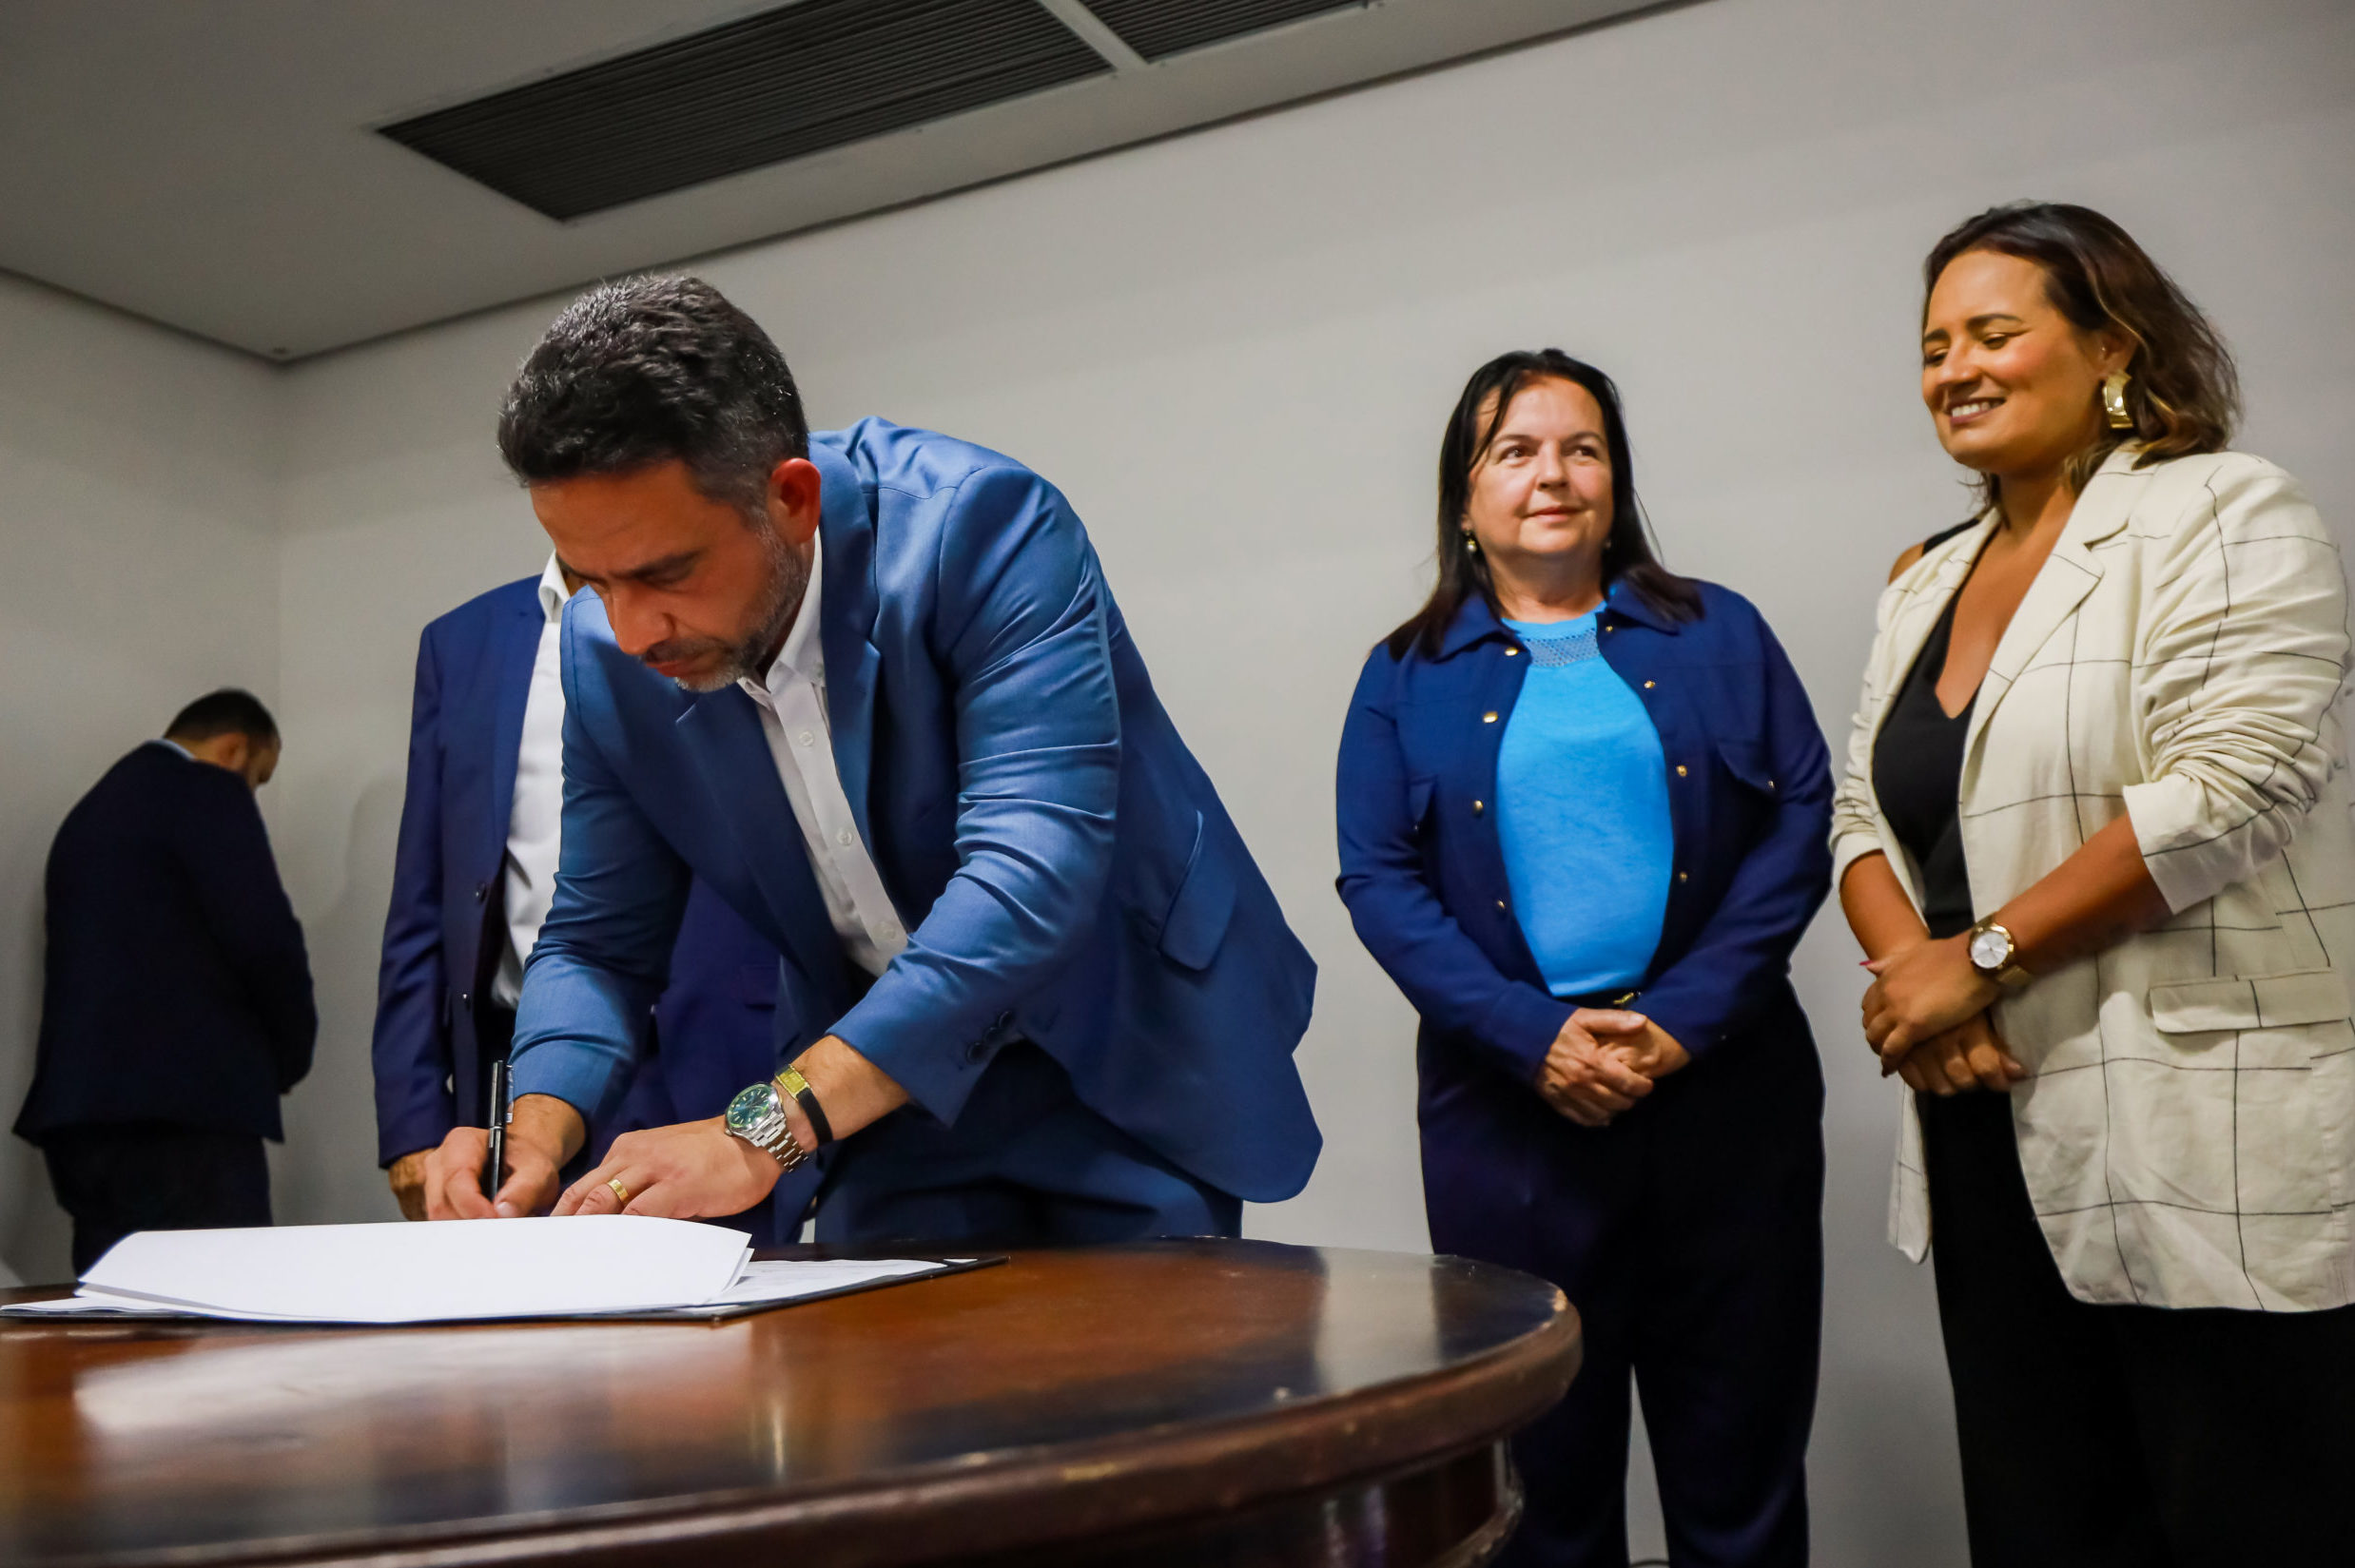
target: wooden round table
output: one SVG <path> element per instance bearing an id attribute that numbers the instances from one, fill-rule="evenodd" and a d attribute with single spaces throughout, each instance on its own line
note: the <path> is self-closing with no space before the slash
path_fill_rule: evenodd
<path id="1" fill-rule="evenodd" d="M 0 1325 L 0 1562 L 17 1565 L 234 1564 L 1464 1564 L 1484 1561 L 1510 1532 L 1520 1501 L 1502 1441 L 1561 1397 L 1580 1360 L 1577 1318 L 1557 1290 L 1527 1275 L 1456 1259 L 1230 1241 L 1020 1253 L 1004 1266 L 778 1310 L 723 1325 L 563 1324 L 329 1330 L 176 1322 Z"/>

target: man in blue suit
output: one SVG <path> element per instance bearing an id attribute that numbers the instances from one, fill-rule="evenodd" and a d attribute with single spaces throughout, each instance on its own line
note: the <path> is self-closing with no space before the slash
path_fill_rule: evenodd
<path id="1" fill-rule="evenodd" d="M 557 1195 L 557 1171 L 628 1079 L 633 1018 L 658 986 L 691 870 L 784 951 L 778 1079 L 748 1087 L 723 1118 L 630 1134 L 559 1198 L 555 1211 L 696 1215 L 738 1209 L 833 1138 L 817 1217 L 821 1240 L 1078 1241 L 1237 1230 L 1241 1201 L 1289 1197 L 1306 1182 L 1319 1141 L 1292 1055 L 1308 1020 L 1314 968 L 1153 689 L 1077 516 L 1054 488 L 1011 459 L 944 436 L 874 421 L 811 436 L 784 359 L 761 329 L 704 282 L 672 277 L 601 286 L 567 309 L 524 366 L 501 416 L 500 445 L 567 567 L 596 590 L 567 609 L 564 855 L 556 900 L 527 975 L 517 1024 L 511 1176 L 491 1203 L 476 1188 L 481 1133 L 453 1132 L 427 1177 L 435 1213 L 530 1212 Z"/>
<path id="2" fill-rule="evenodd" d="M 539 578 L 515 581 L 481 595 L 429 623 L 419 642 L 406 790 L 382 954 L 373 1051 L 381 1164 L 405 1214 L 422 1219 L 425 1158 L 455 1125 L 483 1122 L 490 1062 L 507 1053 L 523 966 L 549 904 L 559 842 L 562 695 L 557 677 L 557 624 L 563 603 L 576 588 L 552 561 Z M 679 1121 L 678 1108 L 713 1114 L 747 1078 L 770 1073 L 778 951 L 701 886 L 694 891 L 653 1025 L 665 1049 L 642 1064 L 627 1103 L 593 1131 L 589 1153 L 598 1156 L 617 1131 Z M 733 1221 L 763 1244 L 793 1240 L 814 1178 L 789 1183 Z"/>
<path id="3" fill-rule="evenodd" d="M 69 812 L 55 837 L 47 865 L 45 984 L 35 1071 L 15 1132 L 43 1148 L 58 1200 L 73 1219 L 72 1262 L 78 1275 L 124 1235 L 137 1229 L 267 1226 L 271 1221 L 264 1141 L 282 1137 L 280 1099 L 309 1069 L 317 1022 L 303 935 L 281 881 L 255 797 L 280 760 L 279 731 L 263 705 L 243 690 L 224 689 L 196 700 L 176 716 L 161 740 L 145 743 L 121 759 Z"/>

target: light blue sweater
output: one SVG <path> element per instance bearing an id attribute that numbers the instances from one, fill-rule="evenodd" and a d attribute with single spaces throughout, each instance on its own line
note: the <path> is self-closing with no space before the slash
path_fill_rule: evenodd
<path id="1" fill-rule="evenodd" d="M 1674 855 L 1663 747 L 1644 704 L 1600 655 L 1597 611 L 1566 622 L 1506 622 L 1527 649 L 1531 665 L 1502 741 L 1498 765 L 1497 826 L 1519 924 L 1549 989 L 1557 997 L 1629 989 L 1641 982 L 1661 939 Z"/>

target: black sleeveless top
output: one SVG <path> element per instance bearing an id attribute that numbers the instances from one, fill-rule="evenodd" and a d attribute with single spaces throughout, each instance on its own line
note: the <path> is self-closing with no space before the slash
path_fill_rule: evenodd
<path id="1" fill-rule="evenodd" d="M 1960 589 L 1950 600 L 1887 711 L 1875 745 L 1872 767 L 1873 784 L 1881 811 L 1920 871 L 1924 921 L 1933 939 L 1967 932 L 1975 920 L 1958 823 L 1958 793 L 1965 741 L 1977 692 L 1960 713 L 1949 718 L 1939 704 L 1935 688 L 1946 662 Z M 1934 536 L 1925 548 L 1934 546 L 1956 532 Z"/>

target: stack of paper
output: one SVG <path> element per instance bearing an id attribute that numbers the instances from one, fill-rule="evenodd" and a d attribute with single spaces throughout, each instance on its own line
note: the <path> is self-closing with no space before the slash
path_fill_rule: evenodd
<path id="1" fill-rule="evenodd" d="M 138 1232 L 116 1245 L 88 1273 L 74 1297 L 0 1308 L 9 1316 L 160 1315 L 318 1324 L 396 1324 L 552 1317 L 648 1316 L 718 1317 L 961 1267 L 934 1260 L 750 1263 L 748 1238 L 727 1228 L 641 1216 L 608 1216 Z"/>

